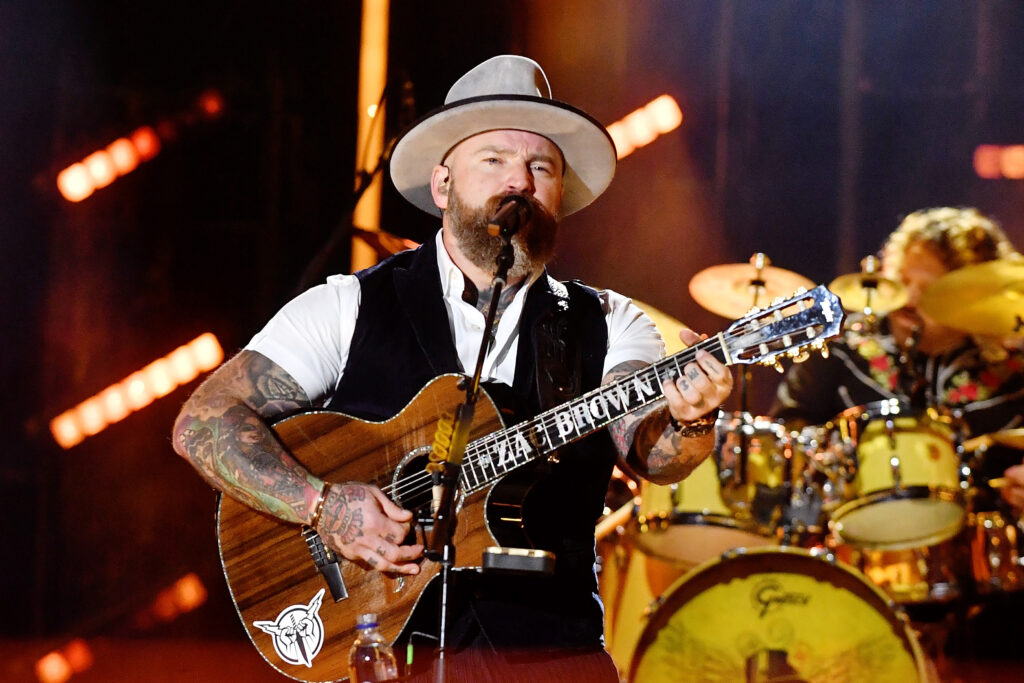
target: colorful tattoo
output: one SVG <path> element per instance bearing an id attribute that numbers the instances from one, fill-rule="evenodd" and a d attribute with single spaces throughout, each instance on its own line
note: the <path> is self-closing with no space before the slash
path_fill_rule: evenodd
<path id="1" fill-rule="evenodd" d="M 187 401 L 176 421 L 174 431 L 174 447 L 215 487 L 257 509 L 290 521 L 306 522 L 319 495 L 319 482 L 285 451 L 265 422 L 310 405 L 305 393 L 289 374 L 261 354 L 244 350 L 215 372 Z"/>

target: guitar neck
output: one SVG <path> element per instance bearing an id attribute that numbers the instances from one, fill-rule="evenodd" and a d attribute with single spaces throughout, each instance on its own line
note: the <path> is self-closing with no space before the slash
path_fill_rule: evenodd
<path id="1" fill-rule="evenodd" d="M 776 362 L 783 355 L 799 359 L 806 356 L 804 349 L 810 347 L 825 352 L 824 341 L 840 334 L 844 314 L 838 297 L 821 285 L 810 291 L 801 291 L 786 300 L 781 300 L 764 309 L 755 308 L 746 316 L 730 325 L 727 330 L 609 384 L 602 385 L 578 398 L 545 412 L 526 422 L 478 439 L 467 445 L 462 473 L 462 485 L 469 493 L 481 489 L 516 468 L 596 431 L 616 420 L 662 398 L 661 382 L 665 379 L 681 375 L 683 366 L 694 361 L 698 350 L 704 349 L 726 365 Z"/>
<path id="2" fill-rule="evenodd" d="M 683 366 L 694 361 L 698 349 L 704 349 L 726 365 L 733 362 L 721 333 L 643 368 L 612 383 L 603 385 L 571 401 L 542 413 L 530 420 L 476 440 L 467 445 L 462 474 L 463 487 L 470 493 L 483 488 L 513 470 L 605 427 L 614 421 L 654 402 L 663 396 L 662 379 L 681 375 Z"/>

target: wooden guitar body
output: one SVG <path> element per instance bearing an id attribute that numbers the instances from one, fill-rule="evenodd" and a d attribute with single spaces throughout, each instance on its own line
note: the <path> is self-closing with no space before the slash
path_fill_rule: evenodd
<path id="1" fill-rule="evenodd" d="M 391 642 L 397 637 L 428 583 L 439 573 L 440 564 L 424 559 L 418 575 L 395 579 L 340 559 L 347 598 L 335 602 L 326 590 L 316 613 L 322 623 L 322 634 L 310 633 L 318 626 L 307 610 L 292 609 L 277 630 L 291 626 L 298 634 L 282 639 L 254 625 L 255 621 L 279 622 L 279 615 L 291 608 L 308 607 L 326 583 L 313 561 L 300 527 L 255 511 L 232 498 L 221 495 L 217 518 L 221 560 L 234 603 L 249 637 L 268 663 L 289 677 L 309 681 L 325 681 L 346 678 L 348 653 L 356 635 L 356 618 L 360 613 L 377 612 L 382 635 Z M 434 379 L 396 416 L 379 424 L 328 411 L 302 413 L 277 423 L 273 428 L 287 449 L 315 475 L 333 482 L 355 481 L 375 484 L 386 491 L 393 488 L 392 498 L 410 510 L 427 500 L 402 500 L 402 484 L 421 473 L 436 432 L 439 415 L 452 412 L 463 399 L 458 376 L 446 375 Z M 484 549 L 495 544 L 484 518 L 487 490 L 469 494 L 462 502 L 455 537 L 457 567 L 480 566 Z M 502 423 L 495 405 L 484 395 L 476 404 L 470 440 L 501 429 Z M 323 642 L 314 656 L 295 645 L 304 639 L 306 651 L 317 639 Z M 281 649 L 299 663 L 291 663 L 277 650 Z M 300 623 L 308 616 L 310 624 Z"/>

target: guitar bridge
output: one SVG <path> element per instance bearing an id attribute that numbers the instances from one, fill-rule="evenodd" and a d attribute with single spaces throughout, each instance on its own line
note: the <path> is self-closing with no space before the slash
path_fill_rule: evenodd
<path id="1" fill-rule="evenodd" d="M 321 537 L 312 527 L 303 526 L 302 535 L 308 547 L 315 566 L 322 575 L 330 591 L 334 602 L 339 602 L 348 598 L 347 589 L 344 582 L 339 561 L 335 554 L 325 546 Z"/>

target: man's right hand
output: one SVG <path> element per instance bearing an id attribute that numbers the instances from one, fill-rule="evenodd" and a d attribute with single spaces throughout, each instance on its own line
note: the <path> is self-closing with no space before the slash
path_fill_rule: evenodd
<path id="1" fill-rule="evenodd" d="M 417 574 L 420 566 L 415 561 L 422 556 L 423 544 L 401 545 L 410 530 L 412 512 L 396 505 L 376 486 L 353 483 L 333 484 L 327 493 L 317 529 L 328 545 L 346 559 L 385 572 L 403 574 Z"/>

